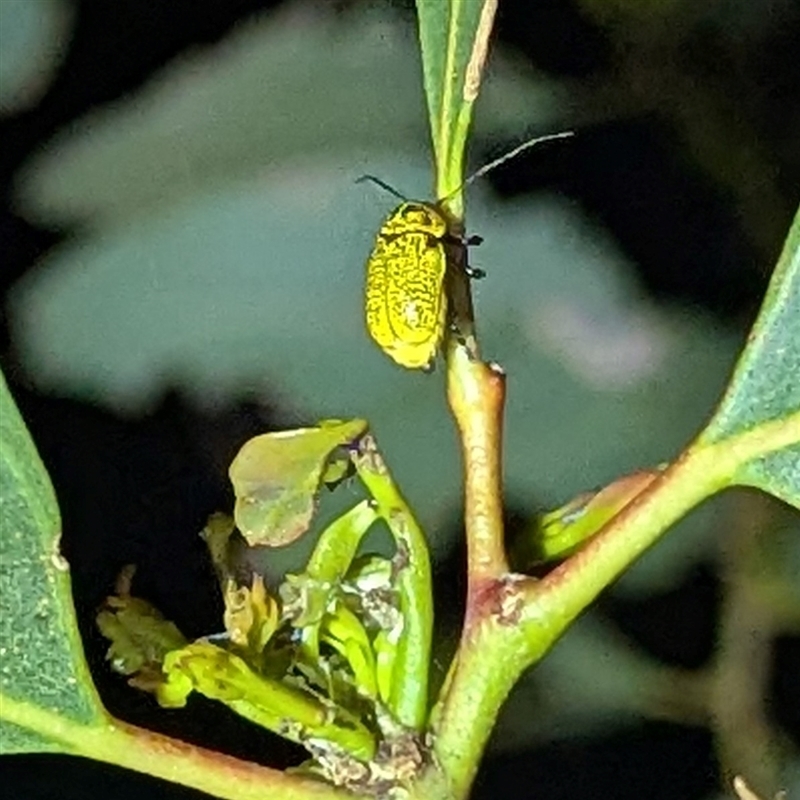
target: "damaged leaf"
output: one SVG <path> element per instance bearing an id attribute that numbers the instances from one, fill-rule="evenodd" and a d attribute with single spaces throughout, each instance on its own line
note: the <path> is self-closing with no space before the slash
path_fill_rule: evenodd
<path id="1" fill-rule="evenodd" d="M 314 515 L 320 483 L 330 477 L 341 478 L 342 470 L 334 465 L 349 461 L 341 449 L 356 440 L 368 427 L 364 420 L 322 422 L 318 427 L 270 433 L 257 436 L 245 443 L 232 463 L 229 472 L 236 497 L 234 516 L 236 525 L 250 545 L 281 546 L 293 542 L 307 530 Z"/>
<path id="2" fill-rule="evenodd" d="M 232 579 L 228 580 L 224 592 L 224 601 L 225 605 L 224 620 L 225 628 L 232 644 L 246 651 L 255 657 L 261 654 L 278 626 L 280 614 L 277 601 L 267 593 L 263 578 L 254 574 L 251 587 L 238 587 Z"/>
<path id="3" fill-rule="evenodd" d="M 96 618 L 97 625 L 103 635 L 111 642 L 106 656 L 115 671 L 121 674 L 138 676 L 133 682 L 140 688 L 152 688 L 153 681 L 158 682 L 162 664 L 167 653 L 185 646 L 188 641 L 173 622 L 166 620 L 160 612 L 147 601 L 130 595 L 131 580 L 136 569 L 132 564 L 123 569 L 117 581 L 116 594 L 108 597 Z"/>

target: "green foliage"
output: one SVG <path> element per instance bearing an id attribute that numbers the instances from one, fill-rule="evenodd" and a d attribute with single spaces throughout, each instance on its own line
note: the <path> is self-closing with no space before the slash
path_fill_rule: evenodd
<path id="1" fill-rule="evenodd" d="M 166 681 L 158 690 L 158 700 L 164 707 L 180 707 L 185 705 L 188 696 L 193 690 L 224 703 L 237 713 L 257 724 L 280 733 L 299 744 L 312 739 L 329 742 L 332 749 L 338 747 L 358 759 L 367 760 L 375 755 L 375 743 L 372 735 L 357 718 L 334 706 L 323 702 L 299 688 L 256 672 L 240 657 L 222 648 L 206 642 L 197 642 L 167 654 L 163 664 Z"/>
<path id="2" fill-rule="evenodd" d="M 496 0 L 441 2 L 437 0 L 417 0 L 420 41 L 423 65 L 423 78 L 429 113 L 435 163 L 437 167 L 437 188 L 439 197 L 448 196 L 458 188 L 463 180 L 464 151 L 474 105 L 486 56 Z M 459 217 L 460 197 L 451 204 Z"/>
<path id="3" fill-rule="evenodd" d="M 118 580 L 117 595 L 108 598 L 96 621 L 111 643 L 108 656 L 115 670 L 131 676 L 130 685 L 152 693 L 164 707 L 183 707 L 193 691 L 223 703 L 243 717 L 307 747 L 314 758 L 311 768 L 331 781 L 355 789 L 370 789 L 373 779 L 367 764 L 376 762 L 385 778 L 396 768 L 377 747 L 403 741 L 420 732 L 425 724 L 432 615 L 430 573 L 424 537 L 400 496 L 363 421 L 323 422 L 319 427 L 259 436 L 245 443 L 229 470 L 237 495 L 236 512 L 241 533 L 250 533 L 254 545 L 271 547 L 302 534 L 311 524 L 321 481 L 342 482 L 351 465 L 372 497 L 352 506 L 322 531 L 304 572 L 286 575 L 275 597 L 269 594 L 260 574 L 241 584 L 231 551 L 236 535 L 234 520 L 216 513 L 202 534 L 219 577 L 225 605 L 225 635 L 190 643 L 147 602 L 130 594 L 130 568 Z M 356 557 L 362 540 L 374 523 L 382 520 L 395 537 L 396 553 L 392 560 L 375 556 Z"/>
<path id="4" fill-rule="evenodd" d="M 798 210 L 787 236 L 782 253 L 775 268 L 758 317 L 751 330 L 745 347 L 739 359 L 728 389 L 713 420 L 705 431 L 704 437 L 709 441 L 718 441 L 726 437 L 749 430 L 759 424 L 785 418 L 800 409 L 800 337 L 798 333 L 798 320 L 800 316 L 800 210 Z"/>
<path id="5" fill-rule="evenodd" d="M 52 486 L 3 378 L 0 373 L 0 596 L 3 608 L 0 641 L 0 752 L 70 751 L 64 744 L 26 726 L 26 709 L 42 708 L 55 711 L 71 721 L 90 726 L 103 720 L 104 716 L 85 663 L 73 610 L 68 565 L 58 549 L 61 531 L 59 514 Z M 13 702 L 23 712 L 14 725 L 3 712 Z"/>
<path id="6" fill-rule="evenodd" d="M 658 476 L 658 471 L 643 471 L 621 478 L 596 492 L 583 493 L 559 508 L 542 515 L 536 521 L 535 531 L 527 533 L 521 540 L 517 559 L 526 565 L 562 559 L 568 556 L 595 534 L 650 484 Z"/>
<path id="7" fill-rule="evenodd" d="M 98 614 L 96 620 L 101 633 L 112 643 L 106 655 L 114 670 L 124 675 L 141 674 L 159 675 L 166 654 L 187 645 L 187 641 L 174 623 L 167 620 L 147 601 L 130 595 L 130 581 L 134 570 L 130 567 L 123 572 L 118 581 L 117 595 L 107 598 L 106 605 Z"/>
<path id="8" fill-rule="evenodd" d="M 787 237 L 759 315 L 749 335 L 747 344 L 739 360 L 727 392 L 713 420 L 702 436 L 705 441 L 714 442 L 755 429 L 768 422 L 800 426 L 800 304 L 800 210 L 798 210 Z M 768 455 L 748 460 L 737 468 L 735 482 L 761 488 L 800 509 L 800 446 L 795 443 Z"/>

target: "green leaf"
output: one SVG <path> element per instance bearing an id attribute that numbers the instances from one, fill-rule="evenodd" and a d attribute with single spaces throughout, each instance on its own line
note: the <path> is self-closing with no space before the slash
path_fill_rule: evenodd
<path id="1" fill-rule="evenodd" d="M 52 485 L 1 373 L 0 375 L 0 597 L 2 601 L 2 627 L 0 631 L 0 752 L 70 751 L 68 747 L 35 732 L 35 718 L 41 709 L 55 712 L 70 721 L 89 725 L 105 721 L 105 713 L 96 694 L 84 658 L 73 609 L 68 565 L 59 550 L 60 517 Z M 16 725 L 7 719 L 13 708 Z"/>
<path id="2" fill-rule="evenodd" d="M 374 656 L 368 635 L 360 619 L 342 603 L 337 603 L 334 609 L 325 615 L 321 631 L 321 639 L 338 652 L 348 663 L 353 674 L 356 687 L 362 696 L 374 699 L 378 690 L 376 681 Z"/>
<path id="3" fill-rule="evenodd" d="M 251 586 L 237 586 L 233 580 L 229 579 L 223 592 L 225 606 L 224 623 L 232 645 L 241 649 L 253 660 L 257 660 L 262 653 L 278 627 L 280 613 L 277 600 L 268 593 L 262 576 L 253 574 Z"/>
<path id="4" fill-rule="evenodd" d="M 752 460 L 739 470 L 735 476 L 738 483 L 759 488 L 770 493 L 796 508 L 800 509 L 800 444 L 783 449 L 764 457 Z"/>
<path id="5" fill-rule="evenodd" d="M 417 9 L 423 66 L 424 84 L 428 105 L 437 170 L 437 194 L 443 198 L 458 189 L 462 181 L 464 147 L 486 57 L 489 37 L 497 4 L 496 0 L 452 0 L 446 3 L 439 0 L 417 0 Z"/>
<path id="6" fill-rule="evenodd" d="M 359 440 L 358 447 L 352 455 L 358 475 L 371 495 L 378 512 L 386 523 L 395 541 L 397 551 L 394 558 L 399 606 L 403 627 L 393 659 L 392 694 L 386 704 L 404 726 L 421 730 L 427 718 L 428 685 L 433 616 L 431 570 L 426 538 L 411 510 L 397 488 L 371 434 L 367 434 Z"/>
<path id="7" fill-rule="evenodd" d="M 643 470 L 622 477 L 598 491 L 582 493 L 564 505 L 539 517 L 532 535 L 528 533 L 519 544 L 519 558 L 527 565 L 566 558 L 596 533 L 650 484 L 659 474 L 659 470 Z"/>
<path id="8" fill-rule="evenodd" d="M 783 424 L 800 430 L 800 294 L 800 208 L 794 219 L 757 319 L 752 329 L 746 346 L 740 357 L 726 394 L 702 438 L 707 443 L 716 442 L 754 430 L 764 425 Z M 734 476 L 734 482 L 761 488 L 800 509 L 800 431 L 782 449 L 744 462 Z"/>
<path id="9" fill-rule="evenodd" d="M 236 497 L 234 516 L 237 526 L 250 545 L 281 546 L 292 542 L 307 530 L 315 513 L 317 496 L 321 481 L 328 475 L 331 461 L 336 459 L 337 451 L 355 440 L 366 430 L 367 424 L 362 419 L 344 422 L 334 421 L 322 422 L 319 427 L 269 433 L 254 437 L 243 446 L 230 466 L 229 473 Z"/>
<path id="10" fill-rule="evenodd" d="M 283 615 L 294 627 L 303 628 L 320 622 L 333 593 L 351 565 L 364 535 L 378 518 L 377 513 L 368 500 L 363 500 L 336 519 L 322 531 L 304 572 L 300 574 L 288 574 L 278 590 L 283 603 Z"/>
<path id="11" fill-rule="evenodd" d="M 324 739 L 336 744 L 357 758 L 370 759 L 375 753 L 375 739 L 360 720 L 346 711 L 300 688 L 254 672 L 243 659 L 208 642 L 199 641 L 167 654 L 163 668 L 168 681 L 156 690 L 159 702 L 166 707 L 183 707 L 194 690 L 229 706 L 233 711 L 257 724 L 301 744 L 311 739 Z"/>

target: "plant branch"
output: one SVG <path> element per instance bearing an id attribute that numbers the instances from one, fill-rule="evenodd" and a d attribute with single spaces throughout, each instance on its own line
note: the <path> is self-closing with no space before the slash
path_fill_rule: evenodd
<path id="1" fill-rule="evenodd" d="M 505 376 L 497 366 L 474 360 L 462 349 L 456 349 L 450 356 L 448 367 L 448 400 L 459 430 L 464 462 L 465 496 L 465 522 L 468 553 L 468 617 L 479 598 L 481 588 L 484 583 L 498 578 L 508 571 L 503 539 L 502 469 L 502 424 L 505 393 Z"/>
<path id="2" fill-rule="evenodd" d="M 773 507 L 762 496 L 746 495 L 740 499 L 739 511 L 726 539 L 720 542 L 721 580 L 724 591 L 720 615 L 719 640 L 708 698 L 710 726 L 713 731 L 722 773 L 729 777 L 740 772 L 764 794 L 773 795 L 779 787 L 780 759 L 779 735 L 769 724 L 763 698 L 767 695 L 772 657 L 772 644 L 778 620 L 761 598 L 759 583 L 763 578 L 758 567 L 760 537 L 771 528 L 770 512 Z"/>
<path id="3" fill-rule="evenodd" d="M 466 797 L 500 706 L 524 670 L 542 657 L 576 617 L 591 602 L 673 524 L 704 499 L 731 484 L 741 464 L 797 442 L 800 433 L 800 412 L 714 444 L 696 443 L 639 494 L 578 552 L 539 581 L 520 575 L 504 575 L 482 582 L 479 595 L 473 595 L 458 654 L 431 719 L 435 754 L 456 798 Z"/>
<path id="4" fill-rule="evenodd" d="M 333 788 L 328 784 L 244 761 L 136 727 L 109 717 L 105 724 L 86 726 L 36 705 L 0 694 L 0 703 L 5 720 L 40 734 L 61 745 L 72 754 L 120 766 L 199 790 L 226 800 L 263 800 L 266 796 L 272 800 L 354 800 L 354 794 Z"/>
<path id="5" fill-rule="evenodd" d="M 562 618 L 564 627 L 672 525 L 703 500 L 733 483 L 738 469 L 744 464 L 800 441 L 800 411 L 789 416 L 762 424 L 746 432 L 712 444 L 703 443 L 702 436 L 612 519 L 577 553 L 550 572 L 543 581 L 526 583 L 521 625 L 531 624 L 534 640 L 541 616 L 555 615 Z"/>

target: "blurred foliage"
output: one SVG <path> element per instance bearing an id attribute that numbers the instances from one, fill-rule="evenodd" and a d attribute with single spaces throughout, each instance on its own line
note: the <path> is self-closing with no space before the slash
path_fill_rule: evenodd
<path id="1" fill-rule="evenodd" d="M 0 5 L 0 104 L 1 113 L 19 112 L 33 105 L 45 93 L 63 58 L 72 21 L 72 7 L 63 0 L 4 0 Z"/>

